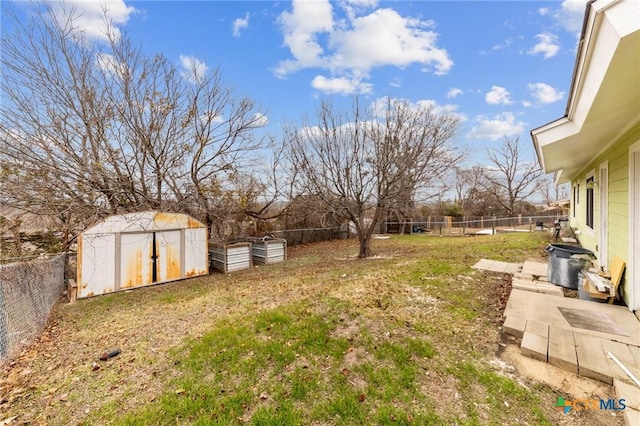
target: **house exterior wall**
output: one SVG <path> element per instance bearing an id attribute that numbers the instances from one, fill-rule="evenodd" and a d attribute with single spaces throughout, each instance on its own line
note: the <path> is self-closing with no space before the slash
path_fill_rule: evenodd
<path id="1" fill-rule="evenodd" d="M 608 166 L 608 197 L 607 204 L 608 212 L 607 225 L 608 229 L 607 242 L 607 258 L 604 264 L 608 266 L 612 258 L 616 255 L 622 258 L 628 264 L 633 259 L 629 259 L 629 147 L 640 140 L 640 121 L 627 132 L 582 169 L 580 173 L 571 177 L 571 202 L 570 225 L 579 231 L 579 238 L 582 246 L 591 250 L 600 258 L 601 246 L 599 242 L 599 233 L 601 206 L 600 194 L 598 190 L 600 165 L 606 162 Z M 592 175 L 595 177 L 596 183 L 594 190 L 594 226 L 591 230 L 586 224 L 587 212 L 587 178 Z M 625 274 L 621 283 L 623 296 L 625 303 L 629 304 L 629 291 L 625 291 L 627 284 Z M 572 189 L 579 186 L 577 193 Z"/>

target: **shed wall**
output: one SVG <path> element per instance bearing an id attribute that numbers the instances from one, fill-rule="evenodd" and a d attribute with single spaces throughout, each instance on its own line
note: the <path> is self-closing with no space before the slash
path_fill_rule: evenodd
<path id="1" fill-rule="evenodd" d="M 196 276 L 208 274 L 207 230 L 201 223 L 185 215 L 159 212 L 142 212 L 111 217 L 89 229 L 78 237 L 78 298 L 88 297 L 120 290 L 161 283 Z"/>

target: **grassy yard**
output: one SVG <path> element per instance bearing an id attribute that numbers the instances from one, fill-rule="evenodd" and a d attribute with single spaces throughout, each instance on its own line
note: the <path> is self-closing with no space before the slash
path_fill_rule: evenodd
<path id="1" fill-rule="evenodd" d="M 368 425 L 373 424 L 557 424 L 562 415 L 553 406 L 559 391 L 524 381 L 503 369 L 495 354 L 499 351 L 501 315 L 511 285 L 508 277 L 471 270 L 471 266 L 481 258 L 521 262 L 527 259 L 541 259 L 549 237 L 543 233 L 443 238 L 427 236 L 395 236 L 386 240 L 374 240 L 374 258 L 357 260 L 357 241 L 337 241 L 290 248 L 288 262 L 225 275 L 221 274 L 58 305 L 43 338 L 6 369 L 0 383 L 0 419 L 16 416 L 15 424 L 140 424 Z M 98 361 L 101 352 L 118 347 L 122 354 L 107 361 Z"/>

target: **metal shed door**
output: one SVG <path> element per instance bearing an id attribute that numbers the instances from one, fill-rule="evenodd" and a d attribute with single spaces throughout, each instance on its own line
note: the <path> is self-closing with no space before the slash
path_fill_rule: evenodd
<path id="1" fill-rule="evenodd" d="M 154 233 L 123 233 L 120 237 L 120 288 L 131 288 L 151 284 L 153 281 L 153 247 Z"/>
<path id="2" fill-rule="evenodd" d="M 179 230 L 165 231 L 142 233 L 121 234 L 120 242 L 120 288 L 129 288 L 147 285 L 155 283 L 174 280 L 182 278 L 182 239 L 180 229 Z"/>
<path id="3" fill-rule="evenodd" d="M 156 279 L 154 282 L 170 281 L 182 278 L 182 270 L 181 266 L 183 262 L 181 258 L 182 248 L 181 230 L 175 230 L 173 231 L 164 231 L 155 233 L 156 249 Z"/>

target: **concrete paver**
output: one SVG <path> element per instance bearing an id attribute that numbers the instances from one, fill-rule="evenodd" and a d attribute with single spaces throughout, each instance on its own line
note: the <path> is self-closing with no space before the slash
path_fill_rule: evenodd
<path id="1" fill-rule="evenodd" d="M 528 319 L 532 319 L 547 323 L 552 327 L 556 326 L 580 333 L 617 341 L 636 346 L 640 346 L 640 323 L 626 307 L 592 302 L 568 297 L 557 297 L 539 293 L 535 293 L 516 289 L 512 289 L 504 314 L 507 318 L 512 315 Z M 626 331 L 627 336 L 617 335 L 580 328 L 572 327 L 557 307 L 564 307 L 589 311 L 596 313 L 605 313 L 609 318 Z"/>
<path id="2" fill-rule="evenodd" d="M 628 409 L 640 411 L 640 389 L 637 387 L 619 380 L 614 380 L 614 387 L 616 391 L 616 395 L 618 399 L 625 399 L 625 403 Z"/>
<path id="3" fill-rule="evenodd" d="M 521 346 L 521 354 L 528 357 L 542 361 L 547 362 L 548 338 L 544 337 L 525 331 L 522 339 Z"/>
<path id="4" fill-rule="evenodd" d="M 523 265 L 519 264 L 511 263 L 500 261 L 493 261 L 486 259 L 481 259 L 471 268 L 477 269 L 484 270 L 501 273 L 507 273 L 512 274 L 520 271 Z"/>
<path id="5" fill-rule="evenodd" d="M 635 426 L 640 425 L 640 411 L 635 410 L 631 409 L 626 409 L 623 411 L 625 422 L 625 424 L 629 426 Z"/>
<path id="6" fill-rule="evenodd" d="M 486 259 L 481 259 L 481 260 L 476 263 L 476 264 L 472 266 L 473 269 L 488 270 L 492 267 L 493 261 Z"/>
<path id="7" fill-rule="evenodd" d="M 531 358 L 546 362 L 564 369 L 612 385 L 615 381 L 617 396 L 628 401 L 624 413 L 627 425 L 640 425 L 640 389 L 630 384 L 632 380 L 606 353 L 611 352 L 634 375 L 640 379 L 640 320 L 625 307 L 566 297 L 562 288 L 547 282 L 548 264 L 528 261 L 518 264 L 482 259 L 473 268 L 512 274 L 512 290 L 504 312 L 503 332 L 521 338 L 521 353 Z M 606 323 L 613 322 L 617 327 L 603 327 L 601 322 L 586 321 L 578 322 L 572 320 L 573 324 L 607 331 L 600 331 L 572 326 L 560 311 L 561 307 L 580 311 L 581 316 L 587 318 L 600 318 Z"/>
<path id="8" fill-rule="evenodd" d="M 537 291 L 540 293 L 562 297 L 564 297 L 564 293 L 561 287 L 545 282 L 538 281 L 536 285 Z"/>
<path id="9" fill-rule="evenodd" d="M 549 338 L 549 328 L 548 324 L 544 323 L 534 320 L 527 320 L 525 331 L 545 338 Z"/>
<path id="10" fill-rule="evenodd" d="M 605 355 L 610 352 L 621 362 L 628 368 L 639 368 L 630 350 L 628 345 L 622 343 L 609 340 L 603 339 L 602 343 L 602 347 Z"/>
<path id="11" fill-rule="evenodd" d="M 532 281 L 520 279 L 513 278 L 515 279 L 512 279 L 512 288 L 522 290 L 533 292 L 537 292 L 538 290 L 535 281 Z"/>
<path id="12" fill-rule="evenodd" d="M 507 334 L 521 338 L 523 336 L 527 321 L 526 319 L 513 315 L 511 315 L 504 320 L 503 327 L 503 331 Z"/>
<path id="13" fill-rule="evenodd" d="M 508 263 L 507 262 L 504 272 L 507 273 L 512 274 L 516 273 L 521 272 L 522 268 L 522 264 Z"/>
<path id="14" fill-rule="evenodd" d="M 548 264 L 546 263 L 535 262 L 529 261 L 525 261 L 522 268 L 522 273 L 527 274 L 538 277 L 542 276 L 546 277 L 548 273 Z"/>
<path id="15" fill-rule="evenodd" d="M 607 359 L 612 376 L 623 381 L 631 381 L 630 377 L 627 374 L 613 359 L 609 357 L 608 353 L 610 353 L 620 362 L 624 365 L 635 378 L 640 378 L 640 366 L 636 363 L 628 345 L 608 340 L 602 340 L 602 347 L 605 355 L 605 359 Z M 638 391 L 640 394 L 640 389 Z"/>
<path id="16" fill-rule="evenodd" d="M 629 349 L 633 357 L 636 364 L 636 365 L 640 366 L 640 347 L 636 345 L 629 345 Z"/>
<path id="17" fill-rule="evenodd" d="M 569 330 L 558 327 L 550 327 L 549 330 L 548 357 L 548 362 L 551 364 L 576 374 L 578 373 L 578 363 L 573 333 Z"/>
<path id="18" fill-rule="evenodd" d="M 613 373 L 609 366 L 607 359 L 602 348 L 601 339 L 580 333 L 574 333 L 574 338 L 576 346 L 576 351 L 578 362 L 578 373 L 583 376 L 592 378 L 606 383 L 611 385 L 613 382 Z"/>
<path id="19" fill-rule="evenodd" d="M 534 279 L 533 275 L 528 274 L 523 272 L 513 273 L 513 279 L 520 279 L 529 281 L 533 281 Z"/>

